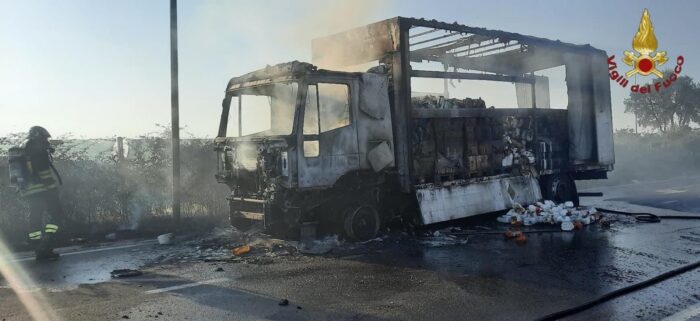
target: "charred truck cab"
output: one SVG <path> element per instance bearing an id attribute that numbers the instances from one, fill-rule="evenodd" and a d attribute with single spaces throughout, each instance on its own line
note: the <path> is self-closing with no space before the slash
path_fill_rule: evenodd
<path id="1" fill-rule="evenodd" d="M 263 220 L 267 228 L 278 234 L 297 233 L 303 224 L 342 233 L 352 240 L 372 239 L 389 220 L 400 219 L 419 226 L 507 209 L 515 203 L 527 204 L 542 199 L 578 201 L 574 180 L 605 178 L 614 164 L 610 94 L 605 52 L 586 45 L 575 45 L 512 33 L 418 19 L 398 17 L 312 41 L 314 65 L 297 61 L 272 66 L 231 79 L 227 85 L 216 144 L 219 162 L 217 180 L 231 187 L 230 204 L 232 224 L 241 225 L 250 220 Z M 518 107 L 488 109 L 483 99 L 449 98 L 447 80 L 475 80 L 515 84 Z M 534 72 L 564 65 L 568 104 L 561 109 L 550 108 L 548 80 Z M 444 79 L 445 95 L 420 94 L 411 90 L 415 79 Z"/>
<path id="2" fill-rule="evenodd" d="M 392 137 L 387 78 L 381 75 L 320 70 L 308 63 L 291 62 L 274 66 L 233 79 L 228 83 L 218 137 L 216 141 L 219 158 L 218 181 L 230 186 L 232 193 L 229 198 L 232 224 L 243 224 L 249 219 L 264 220 L 266 227 L 279 232 L 293 230 L 303 222 L 316 222 L 331 219 L 330 225 L 345 224 L 344 217 L 327 217 L 327 213 L 348 210 L 360 211 L 355 216 L 370 216 L 361 227 L 350 227 L 347 231 L 350 237 L 360 239 L 368 237 L 360 232 L 376 235 L 381 225 L 376 203 L 380 189 L 386 180 L 377 173 L 393 165 Z M 247 122 L 264 122 L 268 125 L 246 133 Z M 227 137 L 229 127 L 238 127 L 237 137 Z M 229 119 L 237 120 L 238 126 L 231 126 Z M 351 201 L 356 205 L 345 204 Z"/>

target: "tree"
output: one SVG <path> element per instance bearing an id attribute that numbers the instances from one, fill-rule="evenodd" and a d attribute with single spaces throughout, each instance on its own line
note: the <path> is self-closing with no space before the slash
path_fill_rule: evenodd
<path id="1" fill-rule="evenodd" d="M 625 99 L 625 113 L 635 113 L 637 117 L 637 121 L 639 125 L 649 127 L 662 132 L 672 131 L 683 128 L 689 128 L 692 123 L 700 123 L 700 85 L 694 82 L 692 78 L 688 76 L 682 76 L 677 78 L 670 87 L 656 91 L 652 89 L 652 93 L 630 93 L 630 97 Z M 672 71 L 665 71 L 665 80 Z"/>
<path id="2" fill-rule="evenodd" d="M 700 84 L 693 82 L 692 78 L 688 76 L 683 76 L 678 78 L 674 84 L 675 94 L 673 98 L 676 104 L 676 113 L 679 127 L 689 127 L 690 123 L 700 123 Z"/>

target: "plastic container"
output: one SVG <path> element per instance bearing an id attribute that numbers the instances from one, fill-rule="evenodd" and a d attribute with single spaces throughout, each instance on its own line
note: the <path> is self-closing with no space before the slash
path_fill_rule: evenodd
<path id="1" fill-rule="evenodd" d="M 591 224 L 591 216 L 588 215 L 584 216 L 581 220 L 582 224 L 587 225 Z"/>
<path id="2" fill-rule="evenodd" d="M 537 217 L 529 216 L 525 216 L 523 220 L 523 224 L 526 226 L 530 226 L 538 223 L 538 221 Z"/>
<path id="3" fill-rule="evenodd" d="M 511 222 L 511 215 L 505 214 L 506 215 L 502 215 L 498 217 L 497 216 L 497 221 L 501 223 L 505 223 L 507 224 Z"/>
<path id="4" fill-rule="evenodd" d="M 171 233 L 166 233 L 168 234 L 163 234 L 158 236 L 157 239 L 159 244 L 162 245 L 168 245 L 172 243 L 173 234 Z"/>
<path id="5" fill-rule="evenodd" d="M 574 230 L 574 224 L 570 221 L 563 221 L 561 224 L 561 229 L 564 231 L 570 231 Z"/>

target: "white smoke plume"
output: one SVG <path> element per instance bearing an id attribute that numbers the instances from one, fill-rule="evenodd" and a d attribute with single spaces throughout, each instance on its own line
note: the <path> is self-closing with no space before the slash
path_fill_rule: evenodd
<path id="1" fill-rule="evenodd" d="M 291 2 L 269 1 L 267 5 L 261 5 L 261 2 L 203 2 L 197 7 L 190 26 L 184 25 L 186 40 L 192 40 L 205 47 L 224 41 L 245 42 L 248 49 L 257 52 L 252 63 L 259 64 L 255 69 L 262 67 L 266 64 L 272 64 L 285 61 L 296 60 L 310 61 L 311 39 L 331 34 L 387 18 L 385 12 L 392 2 L 388 0 L 380 1 L 361 0 L 355 1 L 321 1 L 316 0 Z M 221 35 L 230 35 L 232 30 L 241 39 L 222 39 Z M 236 53 L 232 51 L 230 64 L 244 63 L 236 60 Z"/>

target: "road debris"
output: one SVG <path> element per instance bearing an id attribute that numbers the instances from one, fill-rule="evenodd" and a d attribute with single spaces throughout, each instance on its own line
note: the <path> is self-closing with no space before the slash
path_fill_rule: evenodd
<path id="1" fill-rule="evenodd" d="M 287 306 L 289 305 L 289 301 L 288 299 L 284 299 L 282 300 L 277 304 L 280 306 Z"/>
<path id="2" fill-rule="evenodd" d="M 261 256 L 257 256 L 245 261 L 247 262 L 246 263 L 257 265 L 266 265 L 274 263 L 274 261 L 271 257 Z"/>
<path id="3" fill-rule="evenodd" d="M 172 239 L 173 235 L 172 233 L 168 233 L 160 235 L 157 238 L 159 244 L 164 245 L 168 245 L 172 243 Z"/>
<path id="4" fill-rule="evenodd" d="M 298 255 L 297 242 L 275 239 L 255 229 L 244 232 L 232 227 L 216 228 L 206 235 L 180 242 L 176 245 L 171 246 L 168 252 L 157 257 L 152 263 L 157 264 L 171 264 L 201 262 L 214 262 L 239 263 L 263 265 L 273 263 L 278 259 Z M 240 248 L 237 256 L 235 252 L 235 248 Z M 244 249 L 249 250 L 244 254 Z"/>
<path id="5" fill-rule="evenodd" d="M 526 208 L 517 203 L 505 214 L 498 217 L 496 221 L 517 226 L 523 225 L 528 226 L 539 224 L 558 224 L 563 231 L 571 231 L 575 229 L 581 229 L 584 225 L 588 225 L 598 220 L 601 215 L 596 208 L 583 206 L 575 207 L 572 202 L 566 202 L 562 204 L 556 204 L 548 199 L 543 202 L 539 202 Z"/>
<path id="6" fill-rule="evenodd" d="M 430 247 L 438 247 L 467 244 L 469 240 L 468 238 L 454 236 L 459 233 L 462 229 L 458 227 L 449 227 L 442 230 L 437 230 L 427 235 L 421 239 L 420 244 Z"/>
<path id="7" fill-rule="evenodd" d="M 141 271 L 132 269 L 116 269 L 111 272 L 111 277 L 114 278 L 121 278 L 130 277 L 141 276 L 143 273 Z"/>
<path id="8" fill-rule="evenodd" d="M 299 252 L 307 254 L 324 254 L 329 252 L 340 245 L 340 242 L 337 235 L 330 235 L 332 236 L 327 236 L 321 239 L 308 241 L 299 243 L 299 247 L 298 248 Z"/>
<path id="9" fill-rule="evenodd" d="M 505 232 L 504 235 L 506 239 L 514 239 L 524 234 L 520 231 L 516 230 L 509 230 Z"/>
<path id="10" fill-rule="evenodd" d="M 574 225 L 567 216 L 561 224 L 561 229 L 564 231 L 570 231 L 574 230 Z"/>
<path id="11" fill-rule="evenodd" d="M 241 256 L 250 252 L 251 250 L 251 246 L 249 245 L 244 245 L 242 246 L 237 247 L 233 249 L 232 248 L 232 253 L 237 256 Z"/>

